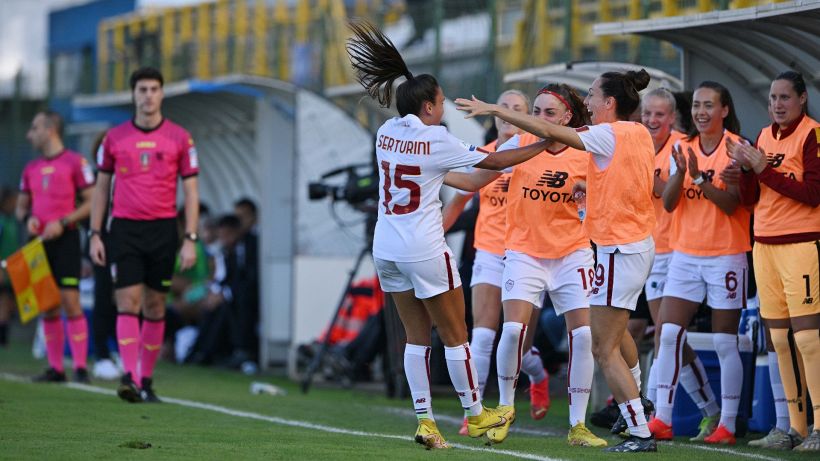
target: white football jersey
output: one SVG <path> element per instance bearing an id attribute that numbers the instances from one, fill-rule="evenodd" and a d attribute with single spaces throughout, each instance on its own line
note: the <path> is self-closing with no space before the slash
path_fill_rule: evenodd
<path id="1" fill-rule="evenodd" d="M 485 158 L 486 154 L 475 146 L 461 141 L 450 134 L 444 126 L 426 126 L 415 114 L 388 120 L 378 130 L 376 142 L 377 165 L 380 171 L 380 194 L 378 208 L 378 220 L 376 225 L 373 246 L 373 255 L 379 259 L 398 262 L 418 262 L 441 256 L 446 250 L 439 194 L 446 172 L 457 168 L 475 165 Z"/>

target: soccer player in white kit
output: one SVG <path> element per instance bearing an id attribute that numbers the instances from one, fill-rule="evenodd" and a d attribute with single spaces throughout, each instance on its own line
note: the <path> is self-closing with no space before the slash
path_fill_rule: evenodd
<path id="1" fill-rule="evenodd" d="M 428 448 L 449 448 L 433 420 L 429 376 L 429 364 L 432 324 L 436 326 L 444 345 L 448 371 L 463 407 L 468 413 L 468 432 L 471 437 L 481 437 L 491 428 L 505 425 L 512 416 L 509 412 L 484 408 L 481 403 L 475 369 L 467 339 L 464 300 L 455 260 L 444 239 L 439 191 L 448 170 L 469 166 L 498 170 L 526 161 L 546 149 L 544 142 L 488 156 L 481 150 L 450 135 L 440 123 L 444 113 L 444 95 L 435 78 L 427 74 L 413 76 L 392 42 L 370 23 L 362 21 L 350 24 L 353 34 L 346 47 L 359 83 L 384 106 L 389 106 L 393 95 L 393 82 L 402 76 L 407 79 L 396 88 L 396 105 L 400 116 L 389 120 L 378 130 L 376 142 L 377 163 L 380 170 L 380 198 L 373 245 L 373 257 L 382 289 L 391 294 L 406 332 L 404 366 L 419 424 L 414 440 Z"/>

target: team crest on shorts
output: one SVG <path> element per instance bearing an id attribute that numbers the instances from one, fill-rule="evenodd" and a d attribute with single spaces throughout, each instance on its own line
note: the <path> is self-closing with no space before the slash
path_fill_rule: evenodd
<path id="1" fill-rule="evenodd" d="M 475 265 L 474 268 L 474 273 L 477 275 L 481 273 L 482 269 L 481 265 Z"/>
<path id="2" fill-rule="evenodd" d="M 112 263 L 110 266 L 110 270 L 113 283 L 114 282 L 116 282 L 117 278 L 117 267 L 116 263 Z"/>
<path id="3" fill-rule="evenodd" d="M 511 279 L 508 279 L 505 283 L 505 288 L 508 292 L 512 290 L 515 282 Z"/>

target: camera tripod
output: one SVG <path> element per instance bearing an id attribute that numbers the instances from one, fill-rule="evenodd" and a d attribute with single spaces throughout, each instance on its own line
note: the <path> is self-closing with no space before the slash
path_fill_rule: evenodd
<path id="1" fill-rule="evenodd" d="M 354 265 L 350 270 L 346 285 L 343 290 L 331 320 L 327 328 L 318 353 L 313 357 L 309 365 L 301 382 L 301 391 L 306 394 L 309 390 L 314 376 L 321 366 L 324 358 L 330 348 L 331 334 L 333 327 L 337 324 L 341 311 L 345 305 L 345 301 L 352 288 L 355 278 L 358 273 L 364 258 L 372 253 L 372 246 L 377 218 L 377 206 L 375 200 L 371 200 L 353 205 L 356 210 L 365 214 L 365 243 L 358 255 Z"/>
<path id="2" fill-rule="evenodd" d="M 330 346 L 331 337 L 331 333 L 338 320 L 348 294 L 349 294 L 355 278 L 365 257 L 370 254 L 372 250 L 371 240 L 360 251 L 353 268 L 350 270 L 347 282 L 338 303 L 331 321 L 327 328 L 320 348 L 318 352 L 311 361 L 301 382 L 301 389 L 304 394 L 309 391 L 314 375 L 322 365 L 322 362 Z"/>

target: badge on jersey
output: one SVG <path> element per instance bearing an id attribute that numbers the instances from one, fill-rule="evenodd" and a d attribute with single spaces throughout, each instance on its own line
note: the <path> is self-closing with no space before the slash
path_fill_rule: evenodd
<path id="1" fill-rule="evenodd" d="M 81 169 L 84 180 L 88 185 L 94 183 L 94 177 L 92 169 L 88 161 L 84 157 L 81 161 Z"/>
<path id="2" fill-rule="evenodd" d="M 47 190 L 48 189 L 50 176 L 49 175 L 46 175 L 42 176 L 42 188 L 43 190 Z"/>
<path id="3" fill-rule="evenodd" d="M 478 148 L 475 146 L 462 141 L 460 141 L 461 146 L 466 150 L 470 151 L 474 151 Z"/>
<path id="4" fill-rule="evenodd" d="M 190 168 L 198 168 L 198 156 L 196 148 L 193 146 L 191 146 L 188 151 L 189 160 L 189 164 Z"/>
<path id="5" fill-rule="evenodd" d="M 140 154 L 140 163 L 143 169 L 147 169 L 149 167 L 150 159 L 150 153 L 148 152 L 143 152 L 141 153 Z"/>
<path id="6" fill-rule="evenodd" d="M 97 164 L 100 168 L 103 164 L 104 156 L 105 149 L 104 148 L 105 139 L 103 139 L 98 148 L 96 154 L 96 158 Z"/>

